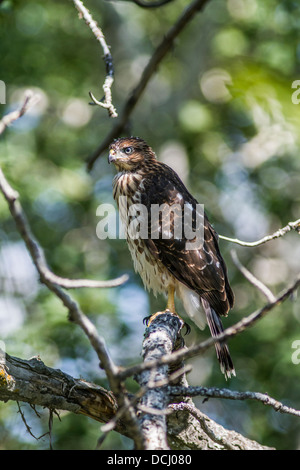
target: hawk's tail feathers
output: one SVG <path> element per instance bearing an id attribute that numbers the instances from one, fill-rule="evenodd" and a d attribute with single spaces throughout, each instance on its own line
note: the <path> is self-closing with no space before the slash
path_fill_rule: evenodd
<path id="1" fill-rule="evenodd" d="M 227 344 L 225 343 L 216 342 L 215 345 L 217 356 L 220 366 L 222 372 L 225 376 L 226 380 L 232 376 L 236 375 L 234 367 Z M 215 337 L 224 331 L 222 323 L 219 316 L 209 304 L 205 299 L 201 299 L 204 310 L 206 314 L 207 321 L 212 337 Z"/>

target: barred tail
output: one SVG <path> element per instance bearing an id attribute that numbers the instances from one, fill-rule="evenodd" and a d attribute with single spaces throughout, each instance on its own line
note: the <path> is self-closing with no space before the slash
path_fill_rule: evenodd
<path id="1" fill-rule="evenodd" d="M 227 344 L 222 342 L 223 343 L 216 342 L 215 345 L 217 356 L 220 366 L 222 372 L 225 376 L 226 380 L 232 376 L 236 375 L 234 367 Z M 219 316 L 206 300 L 202 298 L 201 300 L 206 315 L 207 321 L 212 337 L 215 337 L 224 331 L 223 326 L 221 320 Z"/>

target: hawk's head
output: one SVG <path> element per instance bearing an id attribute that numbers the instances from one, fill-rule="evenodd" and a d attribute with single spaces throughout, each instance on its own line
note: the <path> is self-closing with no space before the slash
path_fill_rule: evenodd
<path id="1" fill-rule="evenodd" d="M 126 137 L 115 140 L 110 146 L 109 149 L 109 155 L 108 159 L 109 163 L 113 162 L 119 171 L 135 171 L 139 168 L 143 166 L 148 162 L 152 161 L 156 159 L 155 155 L 153 151 L 143 139 L 136 137 L 132 137 L 128 138 Z"/>

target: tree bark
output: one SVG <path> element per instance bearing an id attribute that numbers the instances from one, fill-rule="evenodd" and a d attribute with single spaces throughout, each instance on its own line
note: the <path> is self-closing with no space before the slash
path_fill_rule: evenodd
<path id="1" fill-rule="evenodd" d="M 188 386 L 183 362 L 181 360 L 169 366 L 165 365 L 151 371 L 145 370 L 135 378 L 146 391 L 141 399 L 141 405 L 150 411 L 141 414 L 141 426 L 146 442 L 147 448 L 153 450 L 166 449 L 181 450 L 185 449 L 210 450 L 270 450 L 270 448 L 248 439 L 234 431 L 228 430 L 216 423 L 196 408 L 190 397 L 172 397 L 167 390 L 173 388 L 161 386 L 155 389 L 155 384 L 163 383 L 170 385 Z M 143 345 L 143 355 L 145 363 L 154 359 L 158 359 L 179 349 L 186 346 L 180 333 L 183 323 L 177 316 L 167 312 L 156 317 L 147 328 Z"/>
<path id="2" fill-rule="evenodd" d="M 269 447 L 264 446 L 255 441 L 251 440 L 232 430 L 228 430 L 211 419 L 193 406 L 187 406 L 181 403 L 175 409 L 174 413 L 168 417 L 168 437 L 171 448 L 175 450 L 189 449 L 194 450 L 275 450 Z"/>
<path id="3" fill-rule="evenodd" d="M 100 422 L 105 423 L 114 417 L 117 411 L 117 403 L 113 394 L 102 387 L 81 379 L 76 379 L 66 374 L 59 370 L 48 367 L 43 363 L 39 357 L 35 357 L 28 360 L 17 358 L 4 353 L 0 349 L 0 400 L 5 402 L 9 400 L 26 402 L 32 405 L 45 407 L 54 410 L 65 410 L 78 414 L 82 414 Z M 121 419 L 116 426 L 116 430 L 122 434 L 127 435 L 125 426 Z"/>
<path id="4" fill-rule="evenodd" d="M 140 408 L 142 411 L 140 417 L 141 429 L 144 436 L 147 450 L 168 450 L 166 412 L 169 402 L 169 397 L 165 389 L 169 382 L 169 365 L 162 365 L 156 369 L 143 371 L 136 379 L 145 392 L 140 402 Z M 159 314 L 146 330 L 143 346 L 143 357 L 145 363 L 154 359 L 159 359 L 164 355 L 172 353 L 178 340 L 181 328 L 183 324 L 179 317 L 171 314 Z M 155 383 L 164 382 L 165 386 L 155 388 Z"/>
<path id="5" fill-rule="evenodd" d="M 160 366 L 153 371 L 145 370 L 136 378 L 142 387 L 143 392 L 138 411 L 141 429 L 146 445 L 146 449 L 179 449 L 220 450 L 224 449 L 245 450 L 265 450 L 270 449 L 235 432 L 224 428 L 196 409 L 190 397 L 171 397 L 168 392 L 170 385 L 187 386 L 183 363 Z M 9 400 L 26 402 L 34 406 L 40 406 L 55 410 L 63 410 L 87 416 L 102 423 L 106 423 L 114 419 L 119 411 L 115 395 L 98 385 L 74 378 L 57 369 L 47 367 L 38 356 L 28 360 L 17 358 L 4 353 L 0 350 L 0 400 L 5 402 Z M 180 333 L 181 325 L 179 318 L 171 314 L 164 314 L 157 317 L 146 331 L 143 349 L 144 361 L 151 360 L 170 353 L 184 344 Z M 122 415 L 115 423 L 114 430 L 128 437 L 132 437 Z"/>

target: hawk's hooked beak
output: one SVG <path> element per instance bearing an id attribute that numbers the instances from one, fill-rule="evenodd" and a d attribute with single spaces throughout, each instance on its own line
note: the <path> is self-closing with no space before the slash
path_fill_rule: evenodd
<path id="1" fill-rule="evenodd" d="M 108 160 L 108 162 L 109 164 L 113 162 L 117 159 L 115 150 L 111 149 L 109 153 Z"/>

